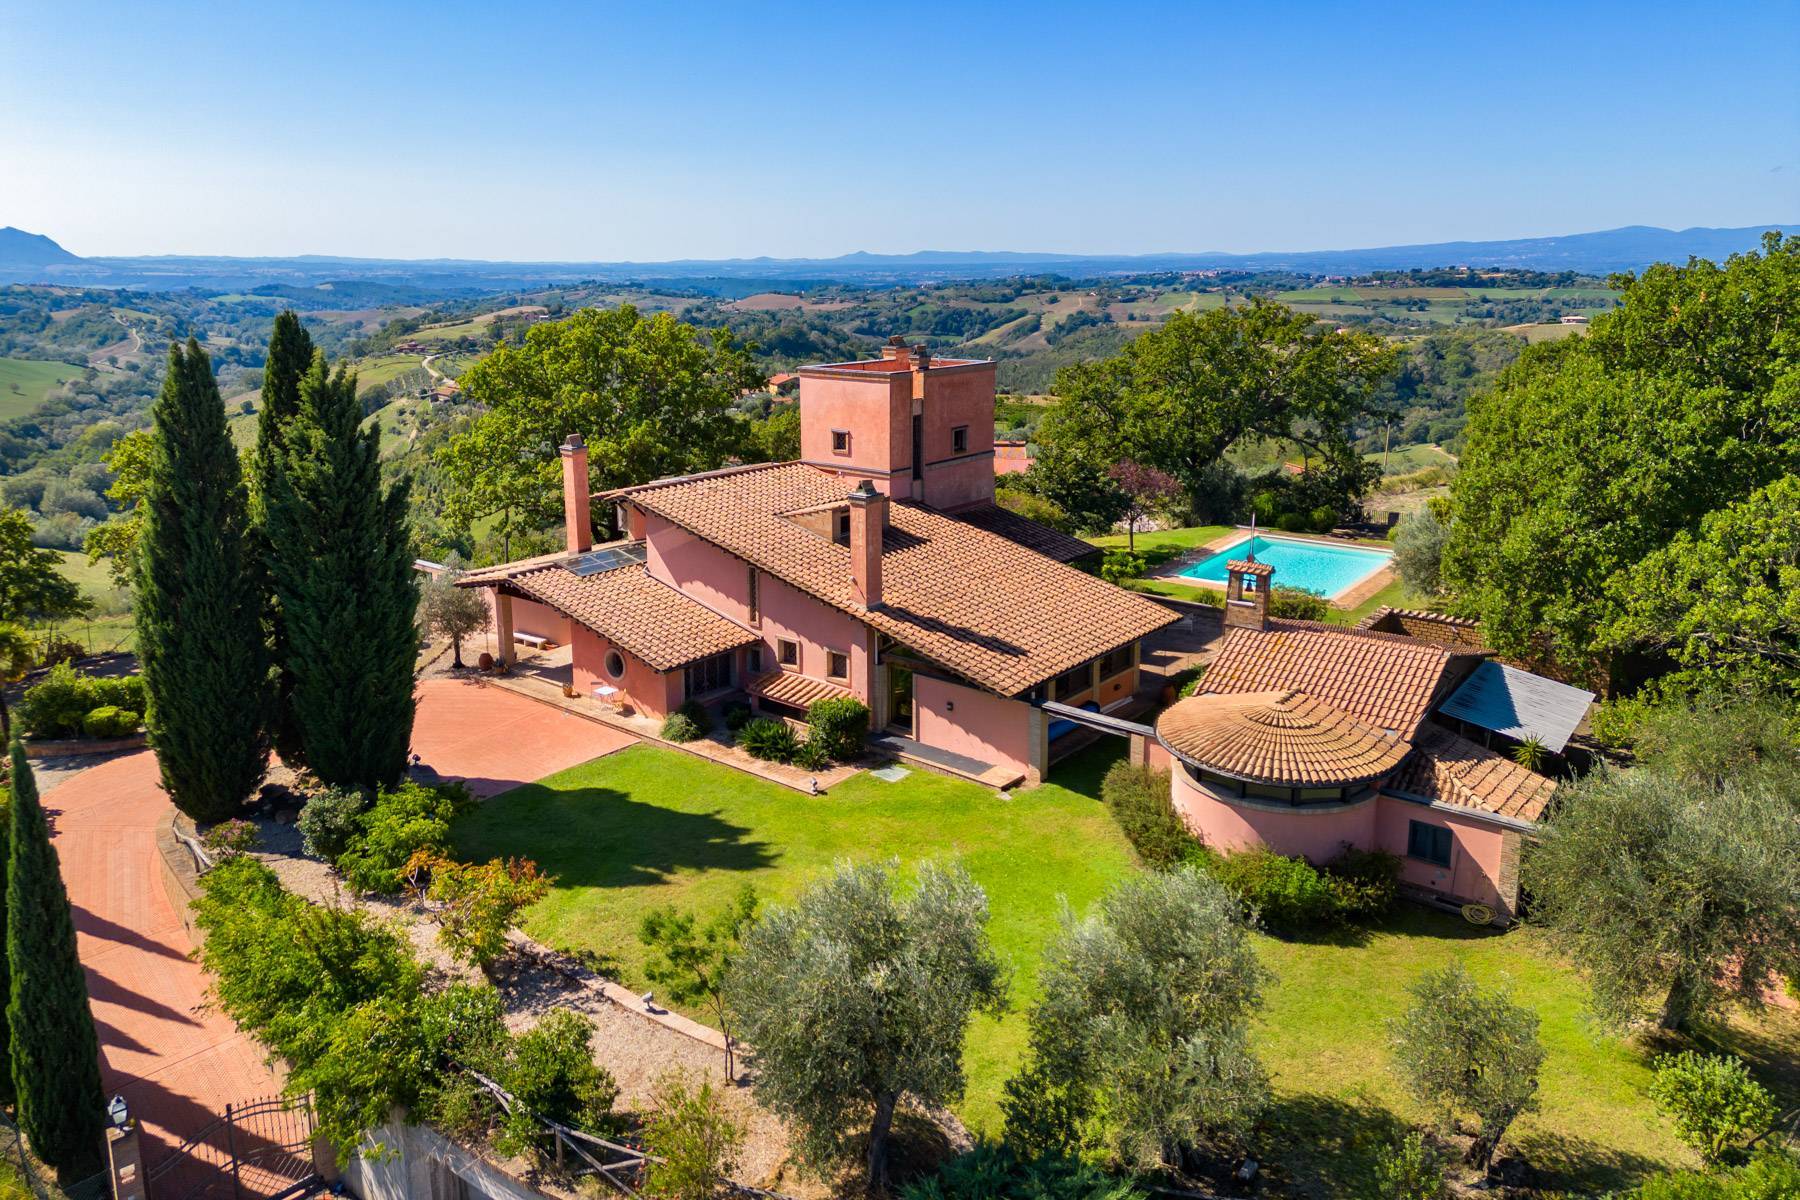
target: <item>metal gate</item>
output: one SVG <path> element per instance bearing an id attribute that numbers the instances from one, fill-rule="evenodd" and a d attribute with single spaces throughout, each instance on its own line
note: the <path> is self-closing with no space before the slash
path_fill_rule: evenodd
<path id="1" fill-rule="evenodd" d="M 323 1185 L 314 1170 L 313 1147 L 314 1123 L 309 1097 L 279 1097 L 226 1106 L 224 1112 L 147 1171 L 146 1182 L 149 1200 L 285 1200 L 309 1194 Z"/>

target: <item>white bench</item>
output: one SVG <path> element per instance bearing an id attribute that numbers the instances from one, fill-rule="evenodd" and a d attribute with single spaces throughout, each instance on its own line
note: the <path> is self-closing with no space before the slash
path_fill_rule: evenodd
<path id="1" fill-rule="evenodd" d="M 531 647 L 540 651 L 549 647 L 554 644 L 546 637 L 535 634 L 515 631 L 513 635 L 514 641 Z"/>

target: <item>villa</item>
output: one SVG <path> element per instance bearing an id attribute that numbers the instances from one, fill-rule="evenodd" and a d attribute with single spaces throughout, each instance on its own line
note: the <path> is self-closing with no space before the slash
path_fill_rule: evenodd
<path id="1" fill-rule="evenodd" d="M 1041 781 L 1075 729 L 1130 736 L 1134 760 L 1170 771 L 1173 807 L 1207 844 L 1226 851 L 1261 845 L 1324 863 L 1351 847 L 1390 851 L 1404 860 L 1403 882 L 1418 894 L 1487 908 L 1501 921 L 1517 912 L 1519 852 L 1551 800 L 1555 784 L 1488 746 L 1496 736 L 1561 752 L 1592 695 L 1494 662 L 1472 624 L 1427 613 L 1384 610 L 1358 628 L 1270 617 L 1274 562 L 1258 561 L 1254 535 L 1224 567 L 1224 626 L 1198 695 L 1174 703 L 1149 725 L 1135 722 L 1143 639 L 1182 619 L 1169 607 L 1076 568 L 1095 549 L 995 505 L 995 363 L 938 357 L 893 338 L 878 359 L 803 367 L 799 374 L 800 460 L 733 467 L 590 495 L 586 445 L 575 435 L 562 445 L 566 549 L 466 574 L 461 585 L 490 589 L 501 660 L 510 665 L 517 643 L 567 645 L 567 692 L 656 719 L 687 703 L 746 699 L 761 713 L 797 720 L 820 698 L 853 697 L 870 708 L 872 733 L 885 751 L 1001 787 Z M 613 505 L 622 539 L 593 545 L 593 501 Z"/>
<path id="2" fill-rule="evenodd" d="M 1133 738 L 1134 758 L 1171 772 L 1172 805 L 1207 845 L 1226 852 L 1262 846 L 1324 864 L 1350 848 L 1387 851 L 1401 859 L 1401 885 L 1417 896 L 1485 908 L 1502 923 L 1518 912 L 1520 854 L 1553 797 L 1556 783 L 1487 746 L 1495 736 L 1561 753 L 1592 700 L 1593 694 L 1492 661 L 1473 623 L 1427 613 L 1383 609 L 1357 629 L 1269 616 L 1274 568 L 1251 557 L 1229 563 L 1223 637 L 1194 697 L 1179 700 Z"/>
<path id="3" fill-rule="evenodd" d="M 1089 712 L 1129 705 L 1137 691 L 1141 639 L 1179 619 L 1171 610 L 1068 565 L 1096 554 L 1093 546 L 1018 517 L 994 504 L 994 362 L 938 359 L 895 338 L 877 359 L 800 369 L 801 460 L 732 468 L 589 495 L 586 446 L 574 435 L 563 447 L 566 550 L 471 573 L 461 583 L 492 589 L 500 657 L 510 659 L 516 639 L 570 645 L 573 689 L 658 717 L 691 700 L 709 704 L 742 694 L 764 713 L 798 718 L 820 698 L 850 695 L 870 707 L 873 728 L 904 753 L 992 782 L 1041 781 L 1059 738 L 1073 727 L 1040 707 L 1049 699 Z M 591 503 L 614 504 L 626 538 L 599 548 L 592 543 Z"/>

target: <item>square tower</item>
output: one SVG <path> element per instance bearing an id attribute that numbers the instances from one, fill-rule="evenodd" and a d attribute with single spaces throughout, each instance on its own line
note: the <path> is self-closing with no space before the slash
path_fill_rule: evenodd
<path id="1" fill-rule="evenodd" d="M 922 344 L 911 346 L 895 335 L 875 359 L 800 368 L 801 457 L 807 464 L 860 480 L 871 479 L 878 490 L 894 498 L 914 500 L 948 512 L 994 503 L 994 425 L 996 364 L 991 360 L 938 359 Z"/>

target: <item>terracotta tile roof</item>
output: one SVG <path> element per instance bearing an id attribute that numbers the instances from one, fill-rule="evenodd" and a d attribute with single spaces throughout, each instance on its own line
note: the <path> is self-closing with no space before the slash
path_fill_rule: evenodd
<path id="1" fill-rule="evenodd" d="M 551 553 L 482 568 L 469 568 L 457 581 L 459 586 L 478 586 L 506 580 L 518 575 L 558 563 L 570 557 L 566 549 Z"/>
<path id="2" fill-rule="evenodd" d="M 685 478 L 610 493 L 680 526 L 803 591 L 862 620 L 916 652 L 1001 695 L 1011 696 L 1180 619 L 1170 610 L 956 518 L 911 502 L 890 502 L 883 548 L 883 604 L 865 609 L 852 595 L 850 551 L 778 514 L 846 498 L 849 487 L 841 477 L 795 462 Z"/>
<path id="3" fill-rule="evenodd" d="M 1099 556 L 1102 552 L 1100 547 L 1053 529 L 996 505 L 986 505 L 951 514 L 955 518 L 1063 563 Z"/>
<path id="4" fill-rule="evenodd" d="M 1243 573 L 1259 577 L 1267 577 L 1273 574 L 1274 569 L 1272 565 L 1267 563 L 1247 559 L 1230 561 L 1226 564 L 1228 571 Z"/>
<path id="5" fill-rule="evenodd" d="M 659 671 L 671 670 L 707 657 L 759 642 L 759 637 L 652 577 L 641 563 L 579 577 L 557 564 L 512 575 L 506 585 L 567 615 Z"/>
<path id="6" fill-rule="evenodd" d="M 1405 758 L 1411 747 L 1405 742 L 1363 724 L 1341 710 L 1296 690 L 1202 695 L 1181 700 L 1164 712 L 1156 723 L 1157 738 L 1173 752 L 1194 763 L 1232 777 L 1279 785 L 1324 787 L 1361 782 L 1384 776 Z"/>
<path id="7" fill-rule="evenodd" d="M 1505 757 L 1434 724 L 1427 724 L 1420 732 L 1413 755 L 1387 785 L 1385 790 L 1531 822 L 1540 820 L 1555 791 L 1556 781 L 1541 776 Z"/>
<path id="8" fill-rule="evenodd" d="M 849 689 L 831 682 L 811 677 L 792 671 L 774 670 L 755 677 L 746 684 L 746 691 L 751 695 L 803 709 L 822 699 L 854 696 Z"/>
<path id="9" fill-rule="evenodd" d="M 1239 693 L 1295 689 L 1322 700 L 1369 725 L 1409 741 L 1437 699 L 1462 678 L 1477 659 L 1456 654 L 1445 647 L 1401 636 L 1353 630 L 1317 622 L 1271 619 L 1266 630 L 1241 627 L 1228 630 L 1202 680 L 1204 693 Z"/>

